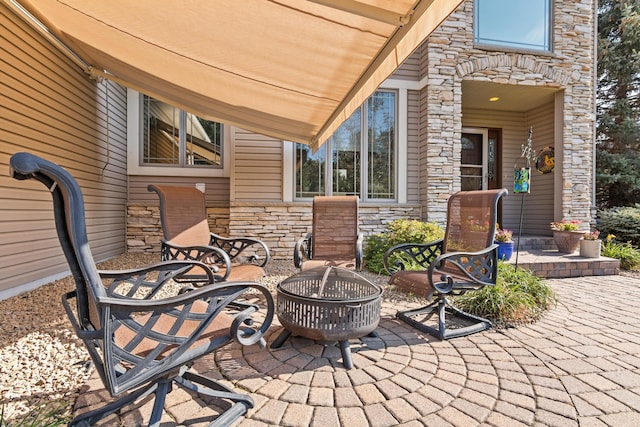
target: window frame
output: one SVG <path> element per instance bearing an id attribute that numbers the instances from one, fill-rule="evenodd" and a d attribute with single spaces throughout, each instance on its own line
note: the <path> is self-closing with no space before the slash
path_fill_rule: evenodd
<path id="1" fill-rule="evenodd" d="M 360 182 L 359 197 L 361 201 L 380 203 L 398 203 L 404 198 L 400 188 L 400 182 L 404 180 L 399 169 L 400 160 L 405 150 L 401 149 L 401 139 L 406 137 L 405 132 L 401 131 L 401 126 L 406 120 L 402 120 L 402 115 L 407 113 L 402 107 L 401 99 L 406 99 L 406 91 L 402 91 L 395 88 L 384 88 L 380 87 L 376 92 L 394 93 L 394 138 L 393 142 L 394 156 L 394 189 L 393 187 L 394 197 L 386 199 L 380 198 L 369 198 L 369 165 L 368 154 L 370 146 L 369 141 L 368 116 L 369 103 L 373 94 L 360 106 L 360 160 Z M 318 195 L 333 195 L 333 135 L 322 146 L 325 152 L 324 171 L 324 193 Z M 314 197 L 297 197 L 297 174 L 295 170 L 296 166 L 297 144 L 291 143 L 291 164 L 292 174 L 291 181 L 293 185 L 292 190 L 292 201 L 309 201 Z"/>
<path id="2" fill-rule="evenodd" d="M 523 52 L 530 52 L 540 54 L 553 54 L 553 33 L 554 11 L 554 0 L 545 0 L 547 8 L 546 27 L 546 33 L 545 37 L 547 45 L 543 47 L 537 47 L 507 40 L 493 41 L 481 40 L 480 36 L 479 15 L 480 9 L 479 4 L 484 0 L 474 0 L 473 7 L 473 39 L 474 47 L 483 48 L 490 48 L 495 50 L 499 50 Z"/>
<path id="3" fill-rule="evenodd" d="M 230 152 L 231 130 L 229 126 L 222 124 L 222 166 L 194 165 L 148 164 L 143 164 L 143 149 L 144 145 L 143 136 L 143 111 L 144 105 L 143 100 L 144 94 L 128 88 L 127 93 L 127 173 L 131 175 L 150 176 L 215 177 L 230 177 Z M 179 154 L 181 158 L 186 156 L 186 151 Z"/>

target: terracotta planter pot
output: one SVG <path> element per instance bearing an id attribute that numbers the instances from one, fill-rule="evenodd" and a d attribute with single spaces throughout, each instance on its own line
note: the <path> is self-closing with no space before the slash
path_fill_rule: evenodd
<path id="1" fill-rule="evenodd" d="M 579 249 L 580 242 L 585 232 L 577 231 L 558 231 L 554 230 L 553 235 L 554 241 L 557 247 L 559 252 L 564 253 L 572 253 Z"/>
<path id="2" fill-rule="evenodd" d="M 588 240 L 582 239 L 584 240 L 580 240 L 580 256 L 590 258 L 599 258 L 601 253 L 601 240 Z"/>

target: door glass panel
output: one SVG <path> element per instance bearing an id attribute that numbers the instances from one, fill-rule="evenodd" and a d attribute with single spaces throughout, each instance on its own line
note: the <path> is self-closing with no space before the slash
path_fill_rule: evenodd
<path id="1" fill-rule="evenodd" d="M 461 189 L 464 191 L 479 190 L 483 189 L 483 135 L 474 133 L 462 133 L 461 162 Z"/>
<path id="2" fill-rule="evenodd" d="M 482 173 L 482 168 L 466 167 L 461 167 L 461 189 L 464 191 L 479 190 L 483 190 Z"/>
<path id="3" fill-rule="evenodd" d="M 461 163 L 469 165 L 482 165 L 482 134 L 474 134 L 464 133 L 462 136 L 462 152 Z"/>
<path id="4" fill-rule="evenodd" d="M 491 129 L 488 131 L 487 150 L 487 170 L 488 188 L 490 189 L 501 188 L 501 183 L 499 153 L 499 145 L 500 131 L 495 129 Z"/>

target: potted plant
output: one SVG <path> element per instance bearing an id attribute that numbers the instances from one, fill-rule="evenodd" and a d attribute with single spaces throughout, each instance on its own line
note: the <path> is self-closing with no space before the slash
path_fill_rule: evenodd
<path id="1" fill-rule="evenodd" d="M 514 243 L 512 239 L 512 230 L 502 229 L 498 227 L 494 238 L 494 242 L 498 245 L 498 258 L 504 261 L 508 261 L 512 256 L 513 252 Z"/>
<path id="2" fill-rule="evenodd" d="M 553 232 L 553 238 L 559 252 L 564 253 L 572 253 L 576 251 L 585 232 L 579 231 L 579 226 L 581 222 L 577 220 L 563 220 L 562 221 L 552 222 L 550 227 Z"/>
<path id="3" fill-rule="evenodd" d="M 580 257 L 596 258 L 600 257 L 601 251 L 601 241 L 599 238 L 600 231 L 595 230 L 584 234 L 582 240 L 580 240 Z"/>

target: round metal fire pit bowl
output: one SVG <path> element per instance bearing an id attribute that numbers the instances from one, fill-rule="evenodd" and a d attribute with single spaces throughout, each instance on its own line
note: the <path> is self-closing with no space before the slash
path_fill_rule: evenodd
<path id="1" fill-rule="evenodd" d="M 328 342 L 339 341 L 344 365 L 348 370 L 353 367 L 348 339 L 359 338 L 372 333 L 379 323 L 382 289 L 351 270 L 335 267 L 320 267 L 300 272 L 281 282 L 277 287 L 277 316 L 285 330 L 280 335 L 272 344 L 270 348 L 279 348 L 291 334 L 298 335 L 311 339 Z"/>

